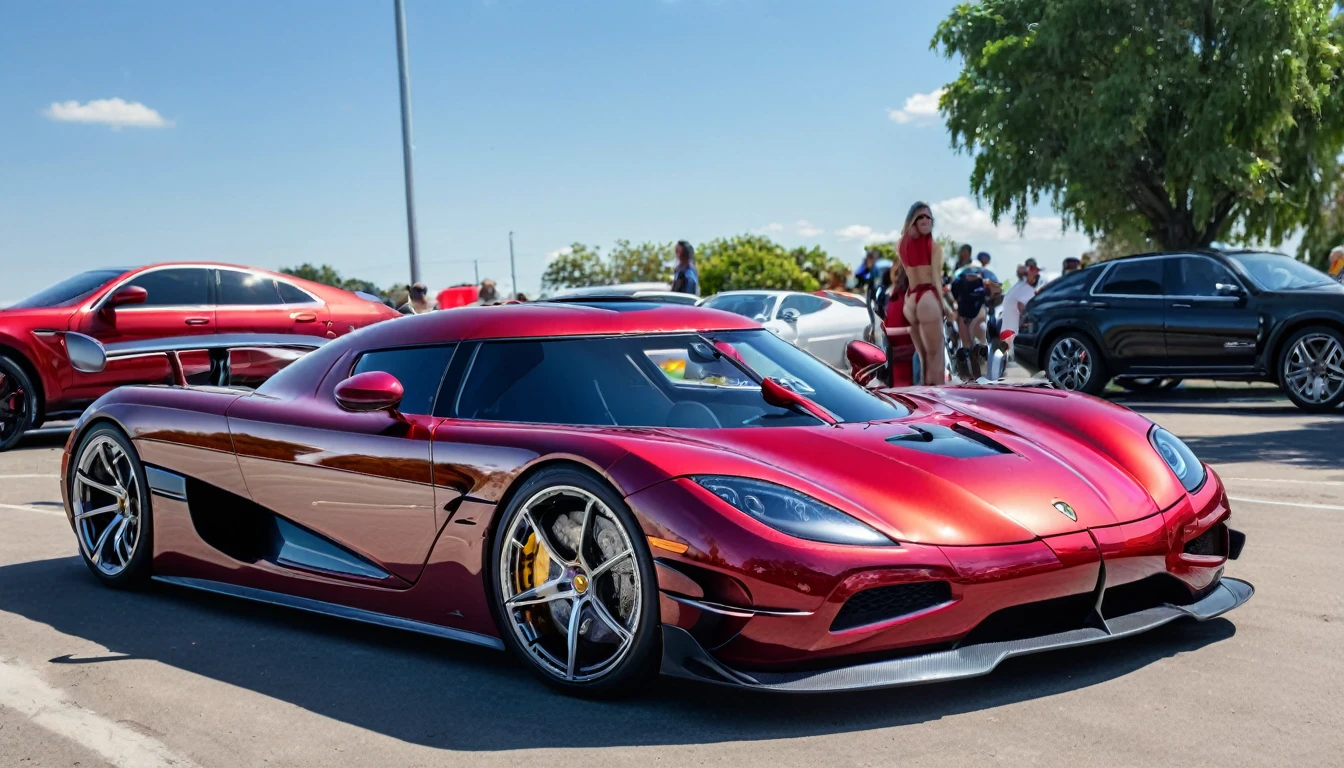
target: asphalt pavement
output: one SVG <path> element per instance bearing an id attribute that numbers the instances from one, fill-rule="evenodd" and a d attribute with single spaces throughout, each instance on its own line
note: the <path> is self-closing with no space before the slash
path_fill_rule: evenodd
<path id="1" fill-rule="evenodd" d="M 633 700 L 595 703 L 564 697 L 542 687 L 504 653 L 164 587 L 133 594 L 101 588 L 83 566 L 61 507 L 57 474 L 64 432 L 29 436 L 18 449 L 0 456 L 0 766 L 608 766 L 612 765 L 841 766 L 1211 766 L 1344 765 L 1344 415 L 1304 416 L 1270 390 L 1197 390 L 1125 400 L 1181 436 L 1223 476 L 1233 500 L 1233 525 L 1249 534 L 1245 552 L 1227 571 L 1256 585 L 1256 597 L 1226 617 L 1204 623 L 1178 622 L 1131 640 L 1007 661 L 991 676 L 944 685 L 826 696 L 763 696 L 661 679 Z"/>

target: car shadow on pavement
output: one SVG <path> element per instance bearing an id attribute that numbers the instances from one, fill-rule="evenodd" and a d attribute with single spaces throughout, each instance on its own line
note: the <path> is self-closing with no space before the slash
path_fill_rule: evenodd
<path id="1" fill-rule="evenodd" d="M 128 657 L 147 659 L 259 693 L 327 717 L 411 743 L 449 750 L 486 751 L 527 748 L 675 745 L 774 739 L 849 732 L 918 723 L 1083 688 L 1134 672 L 1157 661 L 1227 639 L 1236 632 L 1230 621 L 1176 622 L 1138 637 L 1096 647 L 1060 651 L 1007 661 L 994 674 L 972 680 L 914 688 L 798 697 L 758 693 L 665 679 L 652 680 L 647 691 L 626 700 L 597 702 L 570 698 L 547 689 L 505 653 L 227 598 L 160 586 L 141 592 L 116 591 L 99 586 L 76 556 L 0 566 L 0 609 L 98 644 L 114 655 L 104 658 L 57 655 L 50 663 L 96 664 Z"/>
<path id="2" fill-rule="evenodd" d="M 1183 440 L 1203 462 L 1214 465 L 1245 462 L 1265 462 L 1312 469 L 1340 469 L 1344 464 L 1341 453 L 1344 449 L 1344 418 L 1297 425 L 1283 430 L 1230 435 L 1204 436 L 1182 436 Z"/>
<path id="3" fill-rule="evenodd" d="M 25 434 L 10 452 L 15 452 L 29 449 L 62 448 L 69 437 L 71 428 L 65 427 L 45 428 Z"/>

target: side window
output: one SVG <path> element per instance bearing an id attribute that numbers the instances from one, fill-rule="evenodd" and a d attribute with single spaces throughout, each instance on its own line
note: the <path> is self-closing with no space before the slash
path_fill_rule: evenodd
<path id="1" fill-rule="evenodd" d="M 287 304 L 308 304 L 315 303 L 315 298 L 304 291 L 293 285 L 282 281 L 276 281 L 282 301 Z"/>
<path id="2" fill-rule="evenodd" d="M 202 268 L 172 268 L 158 270 L 140 275 L 130 281 L 129 285 L 144 288 L 149 296 L 143 306 L 169 307 L 174 306 L 202 306 L 210 304 L 209 278 L 211 272 Z"/>
<path id="3" fill-rule="evenodd" d="M 441 346 L 405 348 L 372 351 L 364 353 L 357 362 L 351 375 L 373 371 L 379 371 L 391 374 L 402 384 L 404 394 L 400 410 L 405 413 L 417 415 L 433 415 L 434 403 L 442 379 L 454 352 L 455 344 Z"/>
<path id="4" fill-rule="evenodd" d="M 1210 258 L 1197 256 L 1174 258 L 1168 266 L 1168 295 L 1179 296 L 1211 297 L 1218 295 L 1216 287 L 1219 283 L 1230 284 L 1238 284 L 1227 268 Z"/>
<path id="5" fill-rule="evenodd" d="M 1161 296 L 1163 292 L 1163 279 L 1162 272 L 1164 259 L 1147 258 L 1116 262 L 1105 276 L 1096 293 L 1110 295 Z"/>
<path id="6" fill-rule="evenodd" d="M 801 316 L 817 312 L 825 308 L 829 303 L 826 299 L 812 295 L 802 294 L 795 294 L 785 298 L 780 307 L 780 312 L 789 309 L 796 309 Z"/>
<path id="7" fill-rule="evenodd" d="M 262 275 L 221 269 L 218 273 L 219 277 L 219 306 L 257 306 L 278 305 L 283 303 L 273 278 Z"/>

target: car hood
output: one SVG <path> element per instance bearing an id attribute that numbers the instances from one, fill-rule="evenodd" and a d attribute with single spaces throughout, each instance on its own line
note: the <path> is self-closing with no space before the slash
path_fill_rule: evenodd
<path id="1" fill-rule="evenodd" d="M 40 328 L 55 330 L 65 330 L 69 323 L 69 319 L 77 309 L 72 307 L 56 307 L 52 308 L 10 308 L 0 309 L 0 332 L 14 332 L 25 329 L 30 330 Z"/>
<path id="2" fill-rule="evenodd" d="M 659 458 L 678 474 L 742 475 L 784 484 L 831 504 L 902 542 L 962 546 L 1011 543 L 1137 520 L 1160 511 L 1158 505 L 1139 481 L 1105 453 L 1045 426 L 1027 433 L 957 410 L 946 404 L 926 400 L 915 416 L 896 422 L 815 427 L 677 431 L 678 443 L 698 449 L 681 456 L 661 450 Z"/>

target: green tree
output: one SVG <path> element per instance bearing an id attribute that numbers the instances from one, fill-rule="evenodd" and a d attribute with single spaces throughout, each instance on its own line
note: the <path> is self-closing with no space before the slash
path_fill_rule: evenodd
<path id="1" fill-rule="evenodd" d="M 598 248 L 575 242 L 570 247 L 570 251 L 556 256 L 548 265 L 542 276 L 543 289 L 550 290 L 610 284 L 610 271 L 602 259 Z"/>
<path id="2" fill-rule="evenodd" d="M 386 297 L 385 292 L 373 282 L 356 278 L 342 278 L 338 271 L 330 265 L 325 264 L 316 266 L 306 262 L 296 267 L 281 268 L 280 272 L 289 275 L 354 292 L 358 291 Z"/>
<path id="3" fill-rule="evenodd" d="M 1333 248 L 1344 244 L 1344 189 L 1322 209 L 1318 218 L 1306 232 L 1298 250 L 1298 257 L 1319 269 L 1328 269 L 1328 255 Z"/>
<path id="4" fill-rule="evenodd" d="M 798 261 L 784 247 L 764 236 L 746 234 L 727 239 L 721 238 L 699 246 L 696 251 L 702 295 L 711 295 L 725 290 L 760 289 L 815 291 L 820 287 L 817 278 L 802 269 Z"/>
<path id="5" fill-rule="evenodd" d="M 607 259 L 609 280 L 613 283 L 670 282 L 672 275 L 671 265 L 675 259 L 674 244 L 646 242 L 638 245 L 633 245 L 627 240 L 617 240 Z"/>
<path id="6" fill-rule="evenodd" d="M 824 250 L 817 246 L 807 247 L 796 247 L 789 252 L 801 269 L 815 279 L 821 287 L 843 287 L 851 272 L 850 267 L 840 260 L 832 257 Z"/>
<path id="7" fill-rule="evenodd" d="M 1314 221 L 1340 176 L 1337 159 L 1344 144 L 1344 77 L 1341 72 L 1344 14 L 1333 13 L 1334 0 L 986 0 L 958 5 L 940 26 L 931 45 L 963 60 L 963 70 L 942 96 L 941 107 L 956 146 L 976 158 L 970 184 L 995 218 L 1010 212 L 1019 227 L 1025 226 L 1029 207 L 1045 196 L 1068 223 L 1094 236 L 1116 230 L 1137 231 L 1168 249 L 1206 246 L 1216 240 L 1281 242 L 1288 232 Z"/>

